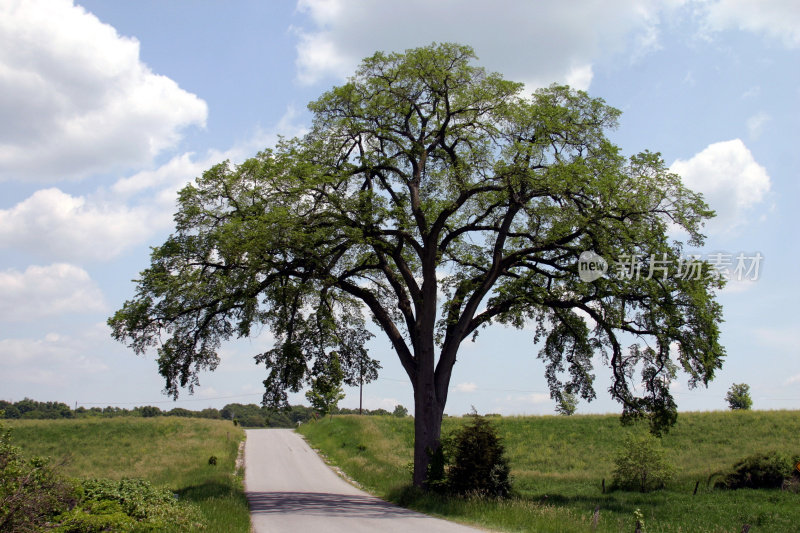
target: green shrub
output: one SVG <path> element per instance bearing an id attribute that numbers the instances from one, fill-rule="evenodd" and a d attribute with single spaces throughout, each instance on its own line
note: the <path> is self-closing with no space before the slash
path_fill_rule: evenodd
<path id="1" fill-rule="evenodd" d="M 137 521 L 125 513 L 122 507 L 118 502 L 108 501 L 90 501 L 63 514 L 58 517 L 59 526 L 53 530 L 57 533 L 97 533 L 106 531 L 121 532 L 133 531 L 137 525 Z"/>
<path id="2" fill-rule="evenodd" d="M 649 433 L 638 436 L 629 433 L 625 438 L 622 449 L 614 460 L 616 467 L 613 473 L 614 486 L 621 489 L 645 492 L 663 488 L 666 482 L 674 476 L 675 467 L 667 460 L 659 439 Z"/>
<path id="3" fill-rule="evenodd" d="M 77 500 L 78 494 L 73 484 L 57 475 L 47 460 L 36 457 L 29 459 L 23 458 L 19 448 L 11 444 L 11 432 L 0 425 L 0 532 L 35 531 L 43 528 L 49 521 L 52 516 L 65 510 Z"/>
<path id="4" fill-rule="evenodd" d="M 137 529 L 150 528 L 154 530 L 163 529 L 168 525 L 180 529 L 187 529 L 198 524 L 198 511 L 192 506 L 183 502 L 179 502 L 175 494 L 164 488 L 155 488 L 147 481 L 139 479 L 124 479 L 119 481 L 104 479 L 89 479 L 82 482 L 84 497 L 81 506 L 84 510 L 90 512 L 103 502 L 112 502 L 118 504 L 124 513 L 138 522 Z"/>
<path id="5" fill-rule="evenodd" d="M 790 458 L 772 452 L 768 453 L 751 455 L 734 464 L 732 471 L 715 484 L 715 488 L 737 489 L 742 488 L 780 488 L 786 479 L 791 478 L 794 464 Z"/>
<path id="6" fill-rule="evenodd" d="M 503 445 L 494 426 L 485 418 L 473 413 L 472 421 L 456 432 L 453 438 L 453 461 L 447 473 L 447 486 L 450 491 L 462 495 L 474 495 L 494 497 L 508 497 L 511 490 L 510 469 Z"/>

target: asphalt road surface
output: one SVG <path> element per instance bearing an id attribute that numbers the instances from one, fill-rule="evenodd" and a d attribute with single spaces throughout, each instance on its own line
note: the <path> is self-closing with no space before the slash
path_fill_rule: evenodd
<path id="1" fill-rule="evenodd" d="M 383 501 L 353 487 L 331 470 L 297 433 L 287 429 L 246 430 L 245 459 L 245 488 L 251 511 L 254 533 L 275 533 L 286 532 L 297 533 L 376 532 L 385 533 L 400 532 L 463 533 L 480 531 L 471 528 L 408 510 Z"/>

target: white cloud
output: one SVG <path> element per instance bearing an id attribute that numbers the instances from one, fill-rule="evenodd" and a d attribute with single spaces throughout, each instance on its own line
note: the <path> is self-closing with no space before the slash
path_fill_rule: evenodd
<path id="1" fill-rule="evenodd" d="M 294 123 L 295 113 L 290 107 L 273 130 L 256 132 L 249 140 L 224 151 L 210 151 L 201 158 L 190 152 L 177 155 L 158 168 L 138 172 L 130 176 L 117 180 L 108 191 L 101 189 L 90 195 L 72 195 L 58 188 L 41 189 L 9 209 L 0 209 L 0 248 L 14 248 L 51 261 L 84 261 L 107 260 L 117 256 L 133 246 L 147 242 L 154 233 L 172 228 L 177 191 L 212 166 L 227 159 L 239 163 L 263 149 L 276 143 L 279 132 L 290 136 L 303 134 L 305 129 Z"/>
<path id="2" fill-rule="evenodd" d="M 48 333 L 42 338 L 35 339 L 27 338 L 12 338 L 0 339 L 0 373 L 8 383 L 24 383 L 35 385 L 62 386 L 70 380 L 86 379 L 86 374 L 95 374 L 108 371 L 109 367 L 100 359 L 92 355 L 92 343 L 96 342 L 92 333 L 74 336 L 66 336 L 55 333 Z"/>
<path id="3" fill-rule="evenodd" d="M 102 293 L 91 279 L 86 271 L 74 265 L 60 263 L 47 266 L 29 266 L 23 273 L 12 269 L 0 272 L 0 319 L 6 321 L 27 320 L 66 313 L 80 313 L 104 311 L 105 307 Z"/>
<path id="4" fill-rule="evenodd" d="M 745 223 L 752 209 L 764 200 L 770 189 L 770 178 L 765 168 L 757 163 L 749 150 L 739 138 L 734 140 L 716 143 L 710 145 L 687 161 L 677 160 L 671 166 L 671 170 L 682 176 L 684 184 L 694 191 L 701 192 L 712 209 L 716 210 L 717 216 L 707 224 L 706 231 L 711 234 L 725 233 Z"/>
<path id="5" fill-rule="evenodd" d="M 771 118 L 769 115 L 764 112 L 760 112 L 755 115 L 750 117 L 746 122 L 749 138 L 756 140 L 760 138 L 763 132 L 765 126 Z"/>
<path id="6" fill-rule="evenodd" d="M 467 382 L 463 383 L 460 383 L 455 386 L 455 390 L 459 392 L 470 393 L 475 392 L 477 388 L 476 384 L 472 382 Z"/>
<path id="7" fill-rule="evenodd" d="M 379 409 L 380 408 L 392 412 L 397 405 L 403 405 L 395 398 L 385 398 L 369 396 L 363 398 L 363 408 L 371 410 Z"/>
<path id="8" fill-rule="evenodd" d="M 762 33 L 779 40 L 787 47 L 800 47 L 800 4 L 795 0 L 720 0 L 706 5 L 706 21 L 711 30 L 718 31 L 732 29 L 736 29 L 758 33 Z"/>
<path id="9" fill-rule="evenodd" d="M 22 179 L 42 182 L 82 177 L 93 173 L 149 163 L 156 154 L 178 142 L 182 128 L 191 125 L 204 126 L 208 107 L 199 97 L 183 90 L 171 79 L 154 73 L 139 59 L 139 42 L 133 38 L 121 37 L 116 30 L 67 0 L 36 0 L 20 2 L 13 1 L 0 3 L 0 126 L 0 179 Z"/>
<path id="10" fill-rule="evenodd" d="M 360 60 L 378 50 L 399 51 L 436 42 L 460 42 L 474 47 L 482 65 L 502 73 L 509 79 L 524 82 L 531 88 L 567 81 L 582 89 L 588 88 L 592 78 L 592 62 L 602 55 L 623 51 L 630 37 L 636 45 L 633 55 L 639 55 L 658 46 L 658 16 L 663 9 L 670 9 L 681 2 L 637 2 L 629 0 L 575 4 L 562 2 L 524 2 L 497 0 L 488 11 L 485 3 L 477 0 L 442 0 L 435 2 L 424 0 L 411 0 L 401 3 L 344 1 L 340 0 L 298 0 L 298 10 L 307 14 L 314 28 L 293 28 L 299 36 L 297 64 L 299 82 L 310 84 L 327 77 L 342 78 L 351 74 Z"/>
<path id="11" fill-rule="evenodd" d="M 172 211 L 160 212 L 152 207 L 129 207 L 121 203 L 71 195 L 56 188 L 51 188 L 38 191 L 12 208 L 0 211 L 0 247 L 20 249 L 39 257 L 62 260 L 104 260 L 116 256 L 131 245 L 143 242 L 156 228 L 163 227 L 171 222 Z"/>

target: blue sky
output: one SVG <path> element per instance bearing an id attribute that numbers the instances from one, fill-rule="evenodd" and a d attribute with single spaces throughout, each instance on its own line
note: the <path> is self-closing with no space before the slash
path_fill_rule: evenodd
<path id="1" fill-rule="evenodd" d="M 389 2 L 300 0 L 296 2 L 201 2 L 5 1 L 0 9 L 0 399 L 32 398 L 87 405 L 218 407 L 230 402 L 259 402 L 266 371 L 251 359 L 271 343 L 269 332 L 222 346 L 219 369 L 201 376 L 201 388 L 173 403 L 161 393 L 163 385 L 152 357 L 140 358 L 111 339 L 104 320 L 134 294 L 133 278 L 149 263 L 149 247 L 160 244 L 170 232 L 176 190 L 222 159 L 241 161 L 285 136 L 301 135 L 310 120 L 306 104 L 351 74 L 360 59 L 378 50 L 402 50 L 439 40 L 473 45 L 482 65 L 532 89 L 555 82 L 572 84 L 622 110 L 621 125 L 611 136 L 628 155 L 646 149 L 659 152 L 688 185 L 704 194 L 719 216 L 708 225 L 704 253 L 762 254 L 758 280 L 733 281 L 718 295 L 726 310 L 721 336 L 729 356 L 708 389 L 689 390 L 683 375 L 672 386 L 681 410 L 725 409 L 724 393 L 734 383 L 750 383 L 755 409 L 800 408 L 800 321 L 793 305 L 800 299 L 797 280 L 798 264 L 800 133 L 800 7 L 794 0 L 671 0 L 660 2 L 538 2 L 457 0 Z M 479 412 L 548 414 L 553 412 L 531 328 L 518 331 L 495 326 L 463 346 L 454 373 L 446 413 L 462 414 L 474 405 Z M 377 335 L 369 349 L 384 364 L 380 379 L 364 388 L 366 407 L 412 406 L 411 388 L 387 341 Z M 597 361 L 596 401 L 579 405 L 579 413 L 620 411 L 608 394 L 609 374 Z M 349 390 L 342 406 L 358 406 L 358 390 Z"/>

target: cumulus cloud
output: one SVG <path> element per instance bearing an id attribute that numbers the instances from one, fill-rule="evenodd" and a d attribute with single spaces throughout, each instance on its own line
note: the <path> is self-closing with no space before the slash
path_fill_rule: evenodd
<path id="1" fill-rule="evenodd" d="M 13 1 L 0 3 L 0 126 L 0 179 L 18 179 L 42 182 L 77 178 L 94 173 L 149 163 L 157 153 L 175 144 L 180 138 L 182 128 L 191 125 L 204 126 L 208 107 L 199 97 L 183 90 L 170 78 L 153 73 L 139 58 L 139 41 L 118 35 L 116 30 L 67 0 L 32 1 Z"/>
<path id="2" fill-rule="evenodd" d="M 794 0 L 720 0 L 706 5 L 706 21 L 710 29 L 717 31 L 735 29 L 765 34 L 772 38 L 782 41 L 785 46 L 792 48 L 800 46 L 800 5 Z"/>
<path id="3" fill-rule="evenodd" d="M 102 293 L 85 270 L 70 264 L 59 263 L 46 266 L 30 266 L 23 272 L 12 269 L 0 272 L 0 320 L 11 321 L 36 319 L 46 316 L 67 313 L 79 313 L 105 311 L 105 306 Z"/>
<path id="4" fill-rule="evenodd" d="M 685 184 L 691 189 L 702 193 L 710 207 L 716 211 L 717 216 L 707 224 L 706 231 L 710 234 L 721 234 L 726 233 L 746 223 L 754 207 L 764 201 L 770 189 L 770 178 L 765 168 L 757 163 L 749 150 L 739 138 L 712 144 L 688 160 L 677 160 L 671 166 L 671 170 L 681 175 Z"/>
<path id="5" fill-rule="evenodd" d="M 455 386 L 455 390 L 459 392 L 470 393 L 475 392 L 477 388 L 476 384 L 472 382 L 467 382 L 463 383 L 460 383 Z"/>
<path id="6" fill-rule="evenodd" d="M 305 130 L 294 122 L 295 112 L 290 108 L 274 129 L 256 132 L 251 138 L 225 151 L 211 150 L 201 157 L 191 152 L 177 155 L 159 167 L 138 172 L 130 176 L 118 179 L 108 190 L 100 189 L 89 195 L 72 195 L 58 188 L 41 189 L 26 199 L 7 209 L 0 209 L 0 247 L 22 250 L 36 257 L 52 261 L 100 261 L 114 258 L 133 246 L 145 243 L 154 233 L 172 228 L 177 191 L 213 165 L 226 160 L 239 163 L 263 149 L 276 143 L 279 132 L 288 136 L 301 135 Z"/>
<path id="7" fill-rule="evenodd" d="M 0 339 L 0 352 L 3 356 L 0 360 L 0 373 L 8 382 L 17 384 L 24 383 L 34 385 L 59 386 L 70 380 L 85 379 L 87 374 L 95 374 L 108 371 L 109 367 L 99 358 L 89 355 L 96 346 L 92 346 L 94 334 L 90 332 L 89 334 L 70 336 L 53 333 L 49 333 L 40 338 L 10 338 Z"/>
<path id="8" fill-rule="evenodd" d="M 659 11 L 676 3 L 637 2 L 630 0 L 574 3 L 496 1 L 487 17 L 486 3 L 475 0 L 443 0 L 435 2 L 424 0 L 410 0 L 401 4 L 378 2 L 357 2 L 338 0 L 299 0 L 298 9 L 308 15 L 313 28 L 293 28 L 299 38 L 297 46 L 298 81 L 310 85 L 326 77 L 341 78 L 351 74 L 360 60 L 378 50 L 400 51 L 434 42 L 452 41 L 473 45 L 484 66 L 502 73 L 510 79 L 525 82 L 531 88 L 549 85 L 553 82 L 568 82 L 582 89 L 588 88 L 592 78 L 592 62 L 601 55 L 624 50 L 629 40 L 636 42 L 635 53 L 640 55 L 643 50 L 657 48 Z"/>
<path id="9" fill-rule="evenodd" d="M 41 258 L 65 260 L 105 260 L 114 257 L 133 244 L 142 243 L 157 228 L 167 226 L 171 220 L 171 211 L 160 211 L 152 206 L 129 207 L 121 203 L 70 195 L 56 188 L 42 189 L 11 208 L 0 211 L 0 247 L 22 250 Z"/>

